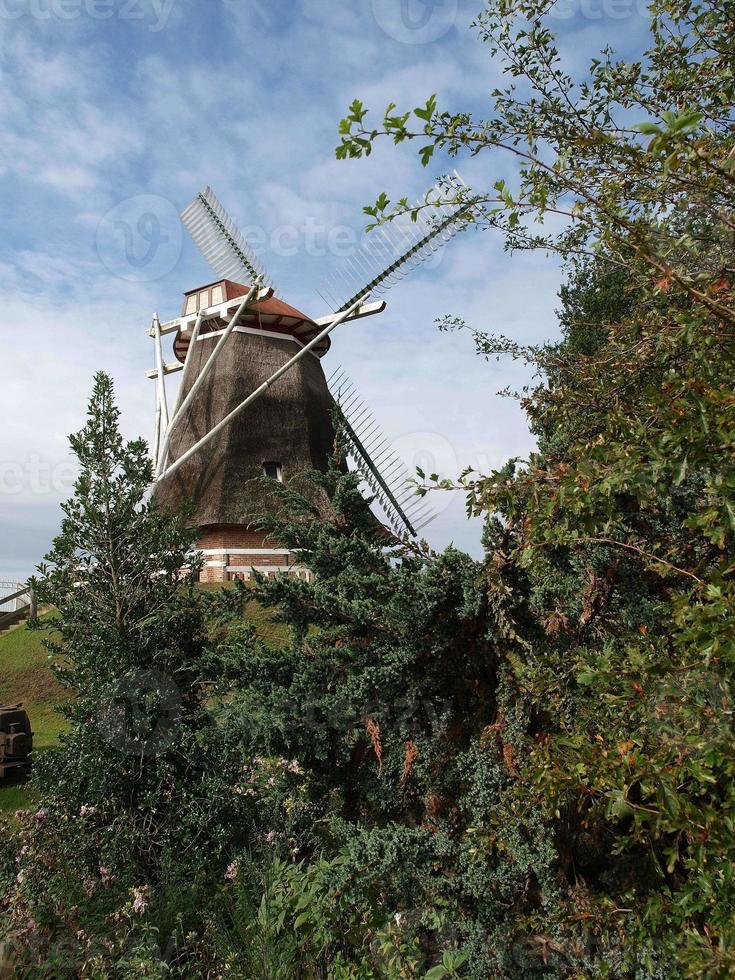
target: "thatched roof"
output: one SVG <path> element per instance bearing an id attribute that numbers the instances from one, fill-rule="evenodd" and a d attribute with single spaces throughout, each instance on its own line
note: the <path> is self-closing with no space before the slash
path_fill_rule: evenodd
<path id="1" fill-rule="evenodd" d="M 309 353 L 246 410 L 176 472 L 157 486 L 156 497 L 162 506 L 178 508 L 183 503 L 194 503 L 194 522 L 199 526 L 252 523 L 275 506 L 274 497 L 263 484 L 263 462 L 279 462 L 283 468 L 283 482 L 303 488 L 305 481 L 298 476 L 308 469 L 325 470 L 335 441 L 331 418 L 332 404 L 320 361 Z M 169 461 L 174 461 L 295 354 L 299 348 L 291 341 L 234 331 L 171 439 Z M 186 394 L 215 346 L 216 338 L 210 336 L 198 341 L 182 382 Z M 329 502 L 321 490 L 311 492 L 322 513 L 329 513 Z"/>

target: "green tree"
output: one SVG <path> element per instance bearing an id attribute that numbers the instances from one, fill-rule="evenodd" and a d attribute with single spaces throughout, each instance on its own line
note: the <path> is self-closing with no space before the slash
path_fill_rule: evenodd
<path id="1" fill-rule="evenodd" d="M 239 673 L 243 649 L 229 645 L 227 623 L 242 612 L 238 595 L 210 596 L 194 588 L 191 575 L 199 568 L 195 533 L 180 515 L 163 514 L 149 498 L 153 469 L 144 441 L 125 442 L 120 434 L 112 381 L 98 373 L 89 405 L 87 425 L 69 440 L 81 467 L 72 498 L 66 503 L 60 531 L 34 585 L 40 601 L 56 608 L 52 618 L 37 624 L 49 632 L 48 645 L 59 675 L 71 694 L 64 710 L 69 724 L 58 748 L 40 755 L 33 780 L 41 802 L 36 816 L 23 818 L 19 858 L 5 903 L 9 924 L 21 930 L 20 952 L 58 975 L 77 975 L 81 963 L 126 956 L 134 944 L 135 924 L 148 909 L 162 928 L 171 928 L 171 903 L 185 917 L 198 874 L 211 865 L 219 873 L 230 849 L 248 839 L 248 801 L 233 791 L 242 771 L 234 740 L 213 709 Z"/>

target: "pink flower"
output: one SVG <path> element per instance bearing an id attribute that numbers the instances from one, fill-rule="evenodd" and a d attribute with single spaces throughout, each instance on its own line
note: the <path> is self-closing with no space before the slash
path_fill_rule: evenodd
<path id="1" fill-rule="evenodd" d="M 40 808 L 33 816 L 33 820 L 38 823 L 42 823 L 47 819 L 48 813 L 46 809 Z"/>
<path id="2" fill-rule="evenodd" d="M 272 846 L 280 835 L 277 832 L 273 831 L 269 831 L 265 836 L 265 840 L 268 845 Z"/>
<path id="3" fill-rule="evenodd" d="M 109 868 L 100 865 L 99 871 L 100 877 L 103 883 L 103 884 L 107 884 L 111 879 L 111 872 Z"/>
<path id="4" fill-rule="evenodd" d="M 276 785 L 276 781 L 275 777 L 270 777 L 267 781 L 267 786 L 269 787 L 273 787 Z"/>
<path id="5" fill-rule="evenodd" d="M 229 881 L 233 881 L 237 878 L 239 870 L 239 864 L 237 861 L 233 861 L 228 867 L 225 872 L 224 876 L 225 880 Z"/>
<path id="6" fill-rule="evenodd" d="M 149 885 L 136 887 L 132 890 L 133 898 L 132 908 L 134 912 L 141 915 L 147 910 L 150 905 L 151 897 L 151 890 Z"/>
<path id="7" fill-rule="evenodd" d="M 86 805 L 82 805 L 80 809 L 80 817 L 94 816 L 97 812 L 97 808 L 94 806 Z"/>
<path id="8" fill-rule="evenodd" d="M 303 770 L 299 764 L 298 760 L 294 759 L 288 765 L 288 771 L 296 775 L 303 775 Z"/>

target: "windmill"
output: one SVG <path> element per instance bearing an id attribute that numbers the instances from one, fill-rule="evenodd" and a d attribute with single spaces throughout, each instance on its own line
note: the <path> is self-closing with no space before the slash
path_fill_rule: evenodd
<path id="1" fill-rule="evenodd" d="M 466 220 L 466 209 L 428 197 L 404 226 L 380 226 L 318 292 L 332 312 L 315 320 L 286 303 L 245 239 L 209 187 L 187 205 L 180 218 L 216 277 L 212 282 L 185 293 L 180 317 L 162 323 L 156 313 L 148 333 L 154 343 L 155 366 L 147 375 L 157 384 L 154 450 L 156 497 L 163 506 L 189 506 L 201 534 L 199 545 L 204 554 L 203 580 L 218 581 L 249 577 L 253 567 L 267 574 L 311 575 L 296 555 L 269 539 L 257 528 L 257 519 L 273 507 L 265 476 L 303 490 L 319 510 L 329 511 L 326 497 L 299 479 L 305 470 L 325 470 L 334 445 L 333 416 L 336 404 L 350 458 L 386 523 L 397 536 L 413 536 L 433 518 L 428 505 L 416 495 L 407 470 L 345 372 L 337 367 L 327 379 L 321 361 L 330 349 L 330 334 L 343 324 L 384 311 L 383 293 L 452 238 Z M 182 371 L 178 393 L 170 409 L 166 378 Z M 165 362 L 162 339 L 174 334 L 174 361 Z"/>

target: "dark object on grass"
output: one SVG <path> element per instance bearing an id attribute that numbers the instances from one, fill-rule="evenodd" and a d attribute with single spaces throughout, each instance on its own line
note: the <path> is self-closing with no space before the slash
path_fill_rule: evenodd
<path id="1" fill-rule="evenodd" d="M 29 717 L 22 705 L 6 706 L 0 705 L 0 779 L 12 774 L 30 771 L 32 760 L 33 734 Z"/>

